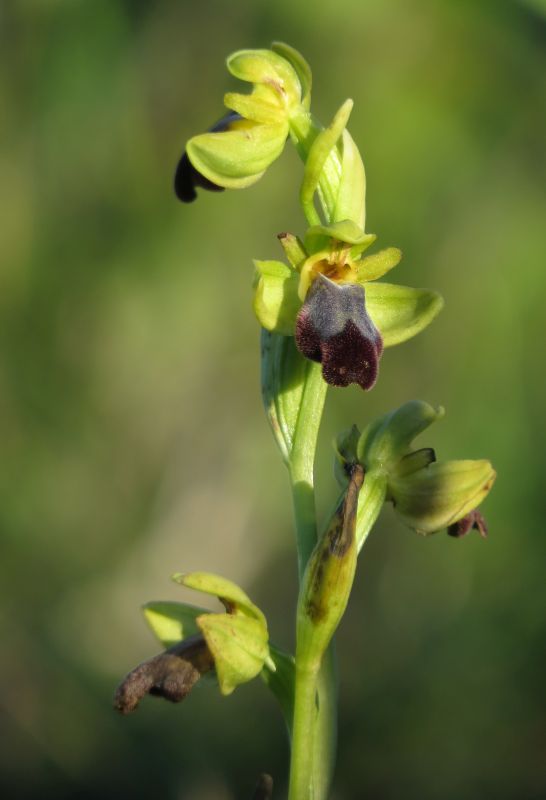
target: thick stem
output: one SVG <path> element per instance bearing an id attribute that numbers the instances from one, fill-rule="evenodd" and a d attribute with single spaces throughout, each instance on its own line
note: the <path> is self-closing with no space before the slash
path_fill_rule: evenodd
<path id="1" fill-rule="evenodd" d="M 289 800 L 314 800 L 317 795 L 315 789 L 317 783 L 314 768 L 314 743 L 318 734 L 316 723 L 318 718 L 317 691 L 318 666 L 304 668 L 298 664 L 298 659 L 296 655 L 295 690 L 295 699 L 292 735 L 292 752 L 289 791 Z"/>

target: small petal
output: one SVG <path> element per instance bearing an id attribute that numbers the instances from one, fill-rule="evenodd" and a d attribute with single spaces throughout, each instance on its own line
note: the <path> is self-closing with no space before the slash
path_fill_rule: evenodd
<path id="1" fill-rule="evenodd" d="M 402 251 L 397 248 L 391 247 L 382 250 L 375 254 L 367 256 L 359 261 L 356 266 L 357 270 L 358 280 L 365 282 L 377 280 L 382 277 L 399 263 L 402 257 Z"/>
<path id="2" fill-rule="evenodd" d="M 337 284 L 320 274 L 310 288 L 296 321 L 296 343 L 301 353 L 310 359 L 323 364 L 323 378 L 331 385 L 343 387 L 355 382 L 366 390 L 371 389 L 377 378 L 378 364 L 383 348 L 381 336 L 366 312 L 364 288 L 354 284 Z"/>

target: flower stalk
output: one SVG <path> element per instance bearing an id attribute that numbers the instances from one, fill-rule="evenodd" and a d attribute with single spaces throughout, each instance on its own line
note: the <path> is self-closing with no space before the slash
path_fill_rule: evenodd
<path id="1" fill-rule="evenodd" d="M 176 703 L 186 697 L 203 674 L 213 672 L 224 696 L 260 674 L 283 711 L 291 741 L 289 800 L 328 800 L 335 764 L 338 689 L 333 639 L 349 602 L 359 554 L 386 501 L 391 502 L 403 521 L 421 535 L 447 529 L 451 537 L 461 538 L 474 528 L 484 537 L 488 528 L 477 507 L 489 493 L 496 475 L 488 461 L 437 461 L 433 448 L 413 449 L 413 439 L 444 414 L 442 410 L 414 400 L 359 429 L 354 425 L 335 439 L 335 475 L 341 486 L 341 497 L 323 533 L 318 537 L 314 481 L 315 456 L 328 386 L 344 387 L 354 383 L 367 392 L 376 384 L 384 351 L 411 338 L 429 326 L 444 304 L 437 292 L 392 284 L 379 280 L 400 262 L 401 251 L 392 247 L 367 255 L 377 237 L 365 231 L 365 170 L 360 153 L 347 128 L 354 102 L 346 100 L 326 127 L 311 114 L 311 70 L 301 55 L 287 44 L 275 43 L 270 50 L 242 50 L 228 57 L 227 66 L 233 76 L 252 85 L 250 94 L 228 93 L 223 100 L 229 112 L 209 130 L 190 139 L 176 171 L 175 192 L 183 203 L 193 202 L 201 190 L 243 189 L 258 181 L 291 141 L 304 164 L 298 198 L 309 227 L 301 238 L 291 233 L 278 234 L 287 261 L 256 261 L 254 310 L 261 327 L 261 377 L 264 408 L 289 476 L 293 504 L 299 584 L 294 657 L 270 643 L 266 617 L 241 588 L 225 578 L 207 573 L 175 574 L 176 583 L 217 597 L 225 609 L 219 614 L 183 603 L 159 602 L 145 605 L 146 620 L 166 651 L 134 669 L 120 686 L 115 704 L 123 714 L 133 710 L 145 694 L 159 694 Z M 270 797 L 273 783 L 267 775 L 257 787 L 255 797 Z"/>

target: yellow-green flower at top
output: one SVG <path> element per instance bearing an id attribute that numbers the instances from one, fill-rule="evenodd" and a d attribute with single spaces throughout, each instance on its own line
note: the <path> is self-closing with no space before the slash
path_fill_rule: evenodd
<path id="1" fill-rule="evenodd" d="M 267 330 L 287 336 L 295 336 L 297 347 L 304 356 L 322 364 L 324 381 L 335 386 L 345 386 L 357 382 L 365 391 L 374 385 L 383 348 L 403 342 L 422 331 L 442 309 L 442 297 L 434 291 L 376 282 L 400 262 L 402 253 L 396 248 L 388 248 L 363 258 L 363 253 L 376 239 L 375 235 L 365 233 L 353 222 L 346 220 L 327 226 L 314 226 L 308 229 L 304 244 L 293 234 L 280 234 L 279 238 L 291 265 L 276 261 L 256 261 L 257 277 L 254 302 L 254 309 L 260 323 Z"/>

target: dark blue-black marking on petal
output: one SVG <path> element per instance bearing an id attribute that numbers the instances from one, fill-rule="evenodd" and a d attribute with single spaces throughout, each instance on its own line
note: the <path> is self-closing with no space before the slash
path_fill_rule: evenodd
<path id="1" fill-rule="evenodd" d="M 199 187 L 211 191 L 219 192 L 224 191 L 224 187 L 219 186 L 208 179 L 197 170 L 192 164 L 188 157 L 186 152 L 184 152 L 176 168 L 174 180 L 174 190 L 177 197 L 181 202 L 188 203 L 193 202 L 197 196 L 196 188 Z M 241 119 L 240 115 L 234 112 L 230 112 L 212 126 L 208 132 L 221 132 L 229 130 L 232 123 Z"/>
<path id="2" fill-rule="evenodd" d="M 380 334 L 366 311 L 364 287 L 356 284 L 337 284 L 320 274 L 310 288 L 297 318 L 295 336 L 297 347 L 304 356 L 322 364 L 324 380 L 331 385 L 345 387 L 353 383 L 359 384 L 364 390 L 371 389 L 377 379 L 379 360 L 383 350 L 383 342 Z"/>

